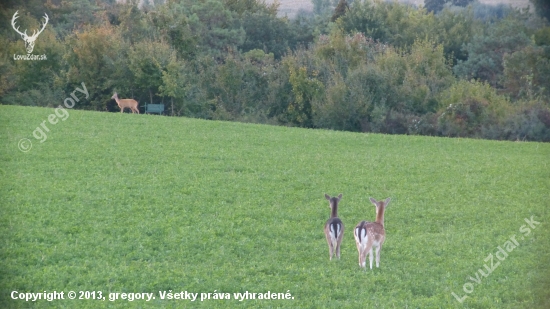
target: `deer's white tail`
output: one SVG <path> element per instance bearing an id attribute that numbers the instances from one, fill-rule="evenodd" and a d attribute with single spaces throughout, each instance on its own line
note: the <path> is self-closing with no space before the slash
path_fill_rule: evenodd
<path id="1" fill-rule="evenodd" d="M 330 237 L 332 244 L 333 247 L 336 248 L 338 244 L 338 237 L 340 236 L 342 228 L 342 224 L 339 222 L 334 221 L 329 225 L 330 227 L 330 232 L 329 230 Z"/>
<path id="2" fill-rule="evenodd" d="M 354 232 L 354 236 L 360 248 L 362 249 L 366 248 L 368 237 L 367 232 L 365 227 L 366 221 L 361 221 L 356 227 Z"/>
<path id="3" fill-rule="evenodd" d="M 344 226 L 341 220 L 337 216 L 337 211 L 338 203 L 342 197 L 342 193 L 337 197 L 331 197 L 325 193 L 325 197 L 329 202 L 329 206 L 331 209 L 331 216 L 325 225 L 324 230 L 326 238 L 329 248 L 329 255 L 330 261 L 335 253 L 338 258 L 340 258 L 340 247 L 343 237 L 344 230 Z"/>
<path id="4" fill-rule="evenodd" d="M 354 232 L 354 236 L 359 256 L 359 267 L 366 267 L 366 253 L 370 250 L 367 250 L 368 245 L 369 241 L 369 237 L 367 227 L 368 221 L 361 221 L 355 228 Z M 372 269 L 372 264 L 371 267 Z"/>

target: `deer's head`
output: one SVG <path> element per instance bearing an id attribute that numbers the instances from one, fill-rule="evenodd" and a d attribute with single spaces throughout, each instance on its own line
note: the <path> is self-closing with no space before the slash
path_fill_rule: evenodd
<path id="1" fill-rule="evenodd" d="M 42 24 L 42 28 L 37 32 L 36 30 L 33 30 L 33 34 L 29 37 L 26 33 L 27 29 L 23 33 L 19 31 L 19 27 L 16 28 L 15 21 L 15 20 L 20 17 L 18 15 L 17 17 L 18 11 L 16 11 L 13 16 L 11 23 L 14 30 L 21 35 L 21 36 L 25 42 L 25 47 L 27 51 L 27 53 L 31 54 L 34 48 L 35 41 L 38 36 L 44 29 L 47 24 L 49 19 L 47 14 L 46 13 L 44 17 L 46 21 Z"/>

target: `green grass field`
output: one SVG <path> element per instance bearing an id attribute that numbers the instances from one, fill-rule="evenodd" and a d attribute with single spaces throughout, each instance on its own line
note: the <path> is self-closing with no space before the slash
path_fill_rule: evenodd
<path id="1" fill-rule="evenodd" d="M 168 117 L 69 110 L 69 117 L 52 126 L 47 120 L 53 109 L 9 106 L 0 106 L 0 198 L 0 308 L 465 308 L 550 308 L 550 251 L 549 170 L 550 144 L 350 133 Z M 393 198 L 385 216 L 386 238 L 379 269 L 360 271 L 352 228 L 361 220 L 375 220 L 375 210 L 368 198 Z M 345 225 L 341 260 L 330 261 L 323 227 L 331 212 L 323 195 L 344 193 L 338 212 Z M 68 291 L 101 291 L 106 300 L 12 300 L 19 293 L 38 293 Z M 220 300 L 215 297 L 246 293 L 290 293 L 293 299 Z M 154 293 L 155 300 L 109 300 L 109 293 Z M 162 299 L 159 291 L 199 293 L 196 301 Z M 33 136 L 33 132 L 44 121 L 49 131 L 43 144 Z M 511 236 L 520 244 L 499 261 L 498 247 L 509 248 Z M 26 154 L 17 148 L 22 137 L 31 140 L 33 146 Z M 526 236 L 524 218 L 532 218 L 539 223 Z M 487 274 L 484 264 L 494 268 L 486 277 L 479 275 L 478 268 Z M 210 299 L 200 301 L 201 293 L 212 293 Z M 467 297 L 461 304 L 451 293 Z M 499 267 L 490 265 L 489 254 Z"/>

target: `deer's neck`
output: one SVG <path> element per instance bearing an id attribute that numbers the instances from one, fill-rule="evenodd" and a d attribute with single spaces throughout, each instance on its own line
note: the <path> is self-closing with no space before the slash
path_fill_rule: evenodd
<path id="1" fill-rule="evenodd" d="M 331 218 L 333 217 L 337 217 L 337 210 L 338 204 L 336 203 L 332 205 L 331 210 Z"/>
<path id="2" fill-rule="evenodd" d="M 384 225 L 384 210 L 386 209 L 382 208 L 377 212 L 376 219 L 376 221 L 374 222 L 381 224 L 383 227 Z"/>

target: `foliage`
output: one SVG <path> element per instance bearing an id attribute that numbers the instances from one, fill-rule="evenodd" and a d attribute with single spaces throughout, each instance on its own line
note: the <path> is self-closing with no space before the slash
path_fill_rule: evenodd
<path id="1" fill-rule="evenodd" d="M 312 126 L 312 101 L 321 95 L 324 89 L 323 85 L 317 78 L 317 71 L 309 72 L 305 66 L 300 66 L 290 58 L 286 59 L 285 60 L 284 64 L 289 73 L 289 81 L 292 86 L 292 91 L 294 100 L 289 103 L 287 110 L 287 116 L 290 122 L 301 126 L 310 127 Z"/>
<path id="2" fill-rule="evenodd" d="M 545 27 L 540 29 L 539 29 L 535 32 L 534 36 L 536 44 L 536 45 L 540 46 L 544 46 L 545 45 L 550 46 L 550 27 Z"/>
<path id="3" fill-rule="evenodd" d="M 107 109 L 107 102 L 112 94 L 112 90 L 115 82 L 119 85 L 124 87 L 124 91 L 119 87 L 119 92 L 127 95 L 133 84 L 133 76 L 131 80 L 127 74 L 129 67 L 127 57 L 130 46 L 123 40 L 119 31 L 113 27 L 105 26 L 104 27 L 94 28 L 82 32 L 78 32 L 67 38 L 67 42 L 71 49 L 65 56 L 67 64 L 67 70 L 64 75 L 66 85 L 66 89 L 74 89 L 74 86 L 85 82 L 89 85 L 88 90 L 91 96 L 89 100 L 78 102 L 75 107 L 79 108 L 101 110 Z"/>
<path id="4" fill-rule="evenodd" d="M 445 6 L 446 5 L 451 5 L 464 7 L 467 6 L 475 0 L 425 0 L 424 2 L 424 6 L 428 11 L 433 12 L 440 12 Z"/>
<path id="5" fill-rule="evenodd" d="M 548 19 L 546 20 L 550 20 L 550 3 L 547 2 L 549 1 L 541 0 L 530 0 L 531 3 L 534 4 L 535 9 L 538 14 L 542 17 Z"/>
<path id="6" fill-rule="evenodd" d="M 340 17 L 344 15 L 349 8 L 348 4 L 346 0 L 339 0 L 337 5 L 332 16 L 331 17 L 331 21 L 334 22 Z"/>
<path id="7" fill-rule="evenodd" d="M 177 51 L 179 58 L 189 60 L 194 58 L 199 52 L 198 47 L 199 37 L 191 28 L 189 21 L 189 17 L 185 14 L 185 6 L 174 2 L 170 2 L 165 5 L 159 7 L 158 11 L 150 13 L 152 25 L 164 40 L 167 42 Z"/>
<path id="8" fill-rule="evenodd" d="M 477 26 L 471 10 L 461 10 L 457 12 L 446 9 L 438 15 L 434 15 L 423 9 L 417 9 L 394 2 L 382 2 L 374 4 L 368 1 L 357 1 L 352 3 L 352 8 L 338 23 L 342 30 L 347 33 L 361 32 L 374 39 L 388 44 L 400 49 L 409 49 L 418 40 L 429 40 L 443 45 L 447 56 L 453 58 L 453 63 L 458 59 L 465 60 L 468 55 L 461 50 L 463 45 L 471 40 Z"/>
<path id="9" fill-rule="evenodd" d="M 180 63 L 177 59 L 174 52 L 172 53 L 164 70 L 162 70 L 162 82 L 158 89 L 161 96 L 169 97 L 171 99 L 170 103 L 170 115 L 184 115 L 189 113 L 183 111 L 185 104 L 182 102 L 185 100 L 186 88 L 189 78 L 186 74 L 185 67 L 185 63 Z M 177 105 L 173 104 L 175 100 Z M 177 104 L 179 101 L 183 104 Z"/>
<path id="10" fill-rule="evenodd" d="M 55 29 L 60 36 L 64 36 L 69 35 L 74 29 L 82 29 L 89 25 L 100 24 L 103 22 L 101 13 L 105 8 L 100 7 L 98 2 L 86 0 L 75 0 L 73 1 L 46 1 L 43 5 Z M 44 12 L 37 12 L 36 15 L 41 16 Z M 40 6 L 35 6 L 35 10 L 39 11 Z"/>
<path id="11" fill-rule="evenodd" d="M 435 41 L 443 46 L 446 57 L 452 59 L 452 63 L 456 64 L 458 60 L 465 61 L 468 57 L 467 51 L 463 49 L 463 46 L 471 41 L 477 28 L 479 27 L 479 23 L 475 20 L 473 12 L 470 10 L 463 10 L 456 12 L 454 12 L 449 9 L 445 9 L 436 16 L 436 27 L 440 30 L 435 37 Z"/>
<path id="12" fill-rule="evenodd" d="M 142 41 L 152 40 L 155 36 L 154 29 L 150 25 L 151 23 L 145 11 L 137 7 L 137 5 L 131 4 L 126 4 L 121 6 L 118 17 L 118 23 L 117 27 L 121 32 L 122 37 L 132 45 L 138 45 Z"/>
<path id="13" fill-rule="evenodd" d="M 498 20 L 506 17 L 511 14 L 515 12 L 513 8 L 509 5 L 502 3 L 496 5 L 484 4 L 476 1 L 471 5 L 471 9 L 476 19 L 485 22 L 494 22 Z"/>
<path id="14" fill-rule="evenodd" d="M 454 68 L 455 73 L 460 77 L 467 79 L 474 78 L 489 82 L 491 86 L 495 87 L 500 86 L 500 83 L 504 69 L 503 62 L 503 58 L 505 54 L 510 54 L 532 44 L 525 26 L 518 20 L 508 17 L 490 25 L 485 33 L 474 35 L 473 40 L 464 47 L 468 54 L 468 59 L 464 61 L 460 61 Z"/>
<path id="15" fill-rule="evenodd" d="M 503 74 L 503 85 L 506 92 L 516 99 L 522 98 L 531 100 L 539 96 L 549 97 L 550 93 L 550 88 L 548 82 L 550 79 L 550 48 L 530 45 L 513 53 L 504 55 L 503 60 L 504 71 Z"/>
<path id="16" fill-rule="evenodd" d="M 175 53 L 168 44 L 161 42 L 143 41 L 138 45 L 133 45 L 128 52 L 128 67 L 134 78 L 132 83 L 136 90 L 136 94 L 142 98 L 148 98 L 144 95 L 148 94 L 149 103 L 153 103 L 153 94 L 157 93 L 163 82 L 163 74 L 171 59 L 175 58 Z"/>
<path id="17" fill-rule="evenodd" d="M 445 3 L 449 0 L 425 0 L 424 3 L 424 7 L 430 12 L 438 12 L 444 9 Z"/>
<path id="18" fill-rule="evenodd" d="M 259 49 L 273 53 L 276 59 L 281 59 L 284 54 L 292 47 L 295 47 L 295 35 L 291 28 L 291 27 L 287 20 L 278 18 L 275 14 L 262 12 L 253 12 L 255 13 L 246 12 L 243 16 L 243 21 L 242 25 L 246 35 L 244 42 L 238 46 L 244 53 L 255 49 Z"/>
<path id="19" fill-rule="evenodd" d="M 312 0 L 313 6 L 313 12 L 318 15 L 324 15 L 329 13 L 331 8 L 331 1 L 329 0 Z"/>
<path id="20" fill-rule="evenodd" d="M 325 128 L 353 131 L 366 131 L 373 128 L 371 127 L 372 117 L 372 110 L 378 106 L 384 106 L 388 98 L 388 92 L 390 88 L 383 71 L 382 73 L 375 65 L 362 65 L 357 68 L 349 72 L 345 79 L 341 75 L 335 74 L 328 85 L 325 96 L 321 99 L 315 100 L 313 108 L 315 126 Z"/>
<path id="21" fill-rule="evenodd" d="M 411 53 L 399 54 L 391 50 L 380 57 L 379 62 L 382 69 L 388 72 L 392 84 L 397 93 L 400 94 L 396 108 L 400 110 L 418 113 L 434 112 L 437 108 L 437 103 L 436 96 L 442 91 L 450 86 L 454 80 L 450 67 L 447 63 L 443 53 L 443 47 L 426 41 L 418 41 L 412 46 Z"/>
<path id="22" fill-rule="evenodd" d="M 547 104 L 534 100 L 532 101 L 527 101 L 515 108 L 514 112 L 507 115 L 505 122 L 500 128 L 491 128 L 484 130 L 484 137 L 494 139 L 505 139 L 518 141 L 533 140 L 548 142 L 550 142 L 550 109 Z"/>
<path id="23" fill-rule="evenodd" d="M 111 97 L 116 90 L 123 98 L 133 98 L 141 102 L 164 103 L 168 115 L 355 131 L 510 139 L 516 136 L 527 139 L 545 139 L 545 116 L 550 96 L 550 39 L 548 23 L 527 11 L 475 3 L 462 7 L 467 1 L 449 3 L 435 14 L 427 9 L 390 1 L 314 1 L 314 13 L 302 12 L 292 19 L 277 16 L 278 4 L 252 0 L 176 0 L 140 5 L 137 0 L 121 3 L 110 0 L 46 1 L 27 0 L 22 2 L 10 1 L 0 8 L 0 16 L 9 21 L 15 10 L 20 12 L 19 23 L 32 30 L 39 25 L 41 16 L 46 12 L 50 17 L 49 25 L 37 41 L 36 52 L 47 54 L 47 61 L 14 61 L 10 55 L 22 52 L 23 42 L 7 22 L 0 27 L 0 103 L 54 107 L 66 94 L 84 81 L 90 88 L 91 99 L 77 102 L 76 109 L 119 111 Z M 506 104 L 462 91 L 468 87 L 507 96 Z M 444 93 L 459 93 L 456 104 L 465 104 L 462 109 L 450 114 Z M 462 127 L 456 123 L 463 113 L 468 119 Z M 479 106 L 482 114 L 467 114 Z M 481 84 L 489 86 L 469 85 L 472 78 Z"/>
<path id="24" fill-rule="evenodd" d="M 442 107 L 446 107 L 439 117 L 439 129 L 441 134 L 445 136 L 456 136 L 460 137 L 473 136 L 480 133 L 482 127 L 496 126 L 500 124 L 505 115 L 506 109 L 510 109 L 510 103 L 506 98 L 496 93 L 495 89 L 491 88 L 489 84 L 475 81 L 468 81 L 462 80 L 454 84 L 440 95 L 440 103 Z"/>
<path id="25" fill-rule="evenodd" d="M 241 25 L 236 13 L 225 7 L 221 1 L 217 0 L 207 0 L 203 2 L 197 2 L 191 5 L 189 15 L 189 23 L 190 27 L 199 40 L 199 46 L 203 47 L 203 51 L 215 56 L 221 58 L 223 54 L 237 49 L 237 47 L 243 43 L 246 35 L 244 30 Z"/>
<path id="26" fill-rule="evenodd" d="M 56 39 L 55 32 L 46 28 L 40 35 L 41 41 L 35 45 L 33 54 L 47 55 L 47 59 L 42 61 L 13 61 L 13 59 L 0 59 L 0 70 L 4 71 L 1 78 L 0 93 L 3 97 L 4 103 L 38 106 L 51 106 L 60 99 L 57 95 L 61 90 L 56 87 L 55 82 L 63 74 L 60 72 L 63 68 L 63 58 L 66 53 L 66 49 L 61 42 Z M 22 40 L 15 41 L 5 40 L 0 45 L 0 52 L 9 56 L 25 54 L 24 44 Z"/>
<path id="27" fill-rule="evenodd" d="M 375 56 L 382 52 L 383 47 L 376 43 L 371 39 L 366 37 L 361 33 L 356 33 L 353 35 L 346 35 L 338 29 L 335 29 L 329 36 L 321 35 L 314 49 L 315 55 L 324 61 L 328 62 L 333 70 L 337 71 L 345 77 L 348 71 L 353 70 L 365 61 L 374 61 Z"/>
<path id="28" fill-rule="evenodd" d="M 266 4 L 265 2 L 254 0 L 223 0 L 224 5 L 230 10 L 242 15 L 246 13 L 263 13 L 269 15 L 273 15 L 273 16 L 277 14 L 278 4 L 276 1 L 271 4 Z"/>
<path id="29" fill-rule="evenodd" d="M 422 9 L 417 9 L 394 2 L 382 2 L 372 3 L 368 1 L 354 1 L 348 13 L 341 18 L 338 22 L 339 26 L 347 33 L 361 32 L 368 36 L 398 48 L 409 47 L 413 44 L 416 39 L 434 38 L 436 21 L 433 14 L 428 14 Z"/>

